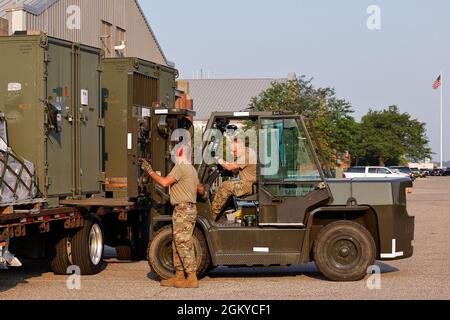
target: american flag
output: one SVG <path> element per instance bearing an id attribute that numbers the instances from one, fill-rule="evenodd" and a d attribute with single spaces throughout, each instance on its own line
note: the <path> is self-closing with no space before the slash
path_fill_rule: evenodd
<path id="1" fill-rule="evenodd" d="M 433 89 L 436 90 L 440 88 L 442 83 L 441 78 L 441 76 L 439 76 L 435 82 L 433 84 Z"/>

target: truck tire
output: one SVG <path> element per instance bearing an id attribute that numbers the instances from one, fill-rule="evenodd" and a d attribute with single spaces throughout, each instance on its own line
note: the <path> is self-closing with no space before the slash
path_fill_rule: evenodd
<path id="1" fill-rule="evenodd" d="M 104 249 L 104 233 L 99 219 L 92 216 L 90 220 L 85 220 L 85 225 L 74 234 L 72 238 L 72 254 L 73 264 L 79 267 L 82 275 L 93 275 L 97 274 L 103 270 L 104 262 L 103 263 Z"/>
<path id="2" fill-rule="evenodd" d="M 65 230 L 58 230 L 53 232 L 48 240 L 46 244 L 46 249 L 47 257 L 49 260 L 51 269 L 55 275 L 67 275 L 68 269 L 71 265 L 69 254 L 70 254 L 71 239 L 69 235 L 69 231 Z"/>
<path id="3" fill-rule="evenodd" d="M 342 282 L 351 281 L 358 281 L 364 278 L 367 274 L 367 269 L 375 263 L 376 255 L 376 245 L 372 236 L 368 230 L 360 224 L 349 221 L 339 221 L 330 224 L 323 228 L 316 239 L 314 246 L 314 257 L 316 265 L 322 274 L 329 280 Z"/>
<path id="4" fill-rule="evenodd" d="M 157 274 L 162 279 L 168 279 L 174 276 L 175 270 L 173 264 L 172 248 L 173 234 L 172 225 L 161 228 L 155 235 L 148 248 L 148 260 L 151 270 Z M 194 241 L 195 255 L 196 253 L 198 267 L 197 274 L 199 278 L 205 277 L 211 268 L 211 261 L 208 246 L 205 238 L 201 230 L 197 228 L 195 228 L 193 237 Z"/>

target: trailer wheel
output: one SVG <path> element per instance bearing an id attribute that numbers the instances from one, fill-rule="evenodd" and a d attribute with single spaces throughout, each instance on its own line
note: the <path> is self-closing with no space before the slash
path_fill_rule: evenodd
<path id="1" fill-rule="evenodd" d="M 321 273 L 329 280 L 342 282 L 349 281 L 358 281 L 364 278 L 367 274 L 367 269 L 375 263 L 376 255 L 376 247 L 374 239 L 367 229 L 360 224 L 349 221 L 339 221 L 330 224 L 323 228 L 316 239 L 314 247 L 314 258 L 317 266 Z"/>
<path id="2" fill-rule="evenodd" d="M 79 267 L 82 275 L 92 275 L 97 274 L 102 271 L 104 264 L 103 260 L 104 250 L 104 233 L 99 219 L 93 216 L 90 220 L 85 220 L 85 225 L 75 233 L 72 239 L 72 250 L 73 264 Z"/>
<path id="3" fill-rule="evenodd" d="M 47 257 L 49 260 L 51 269 L 55 275 L 67 275 L 68 268 L 72 265 L 70 261 L 71 241 L 68 230 L 57 230 L 52 233 L 46 244 L 46 249 Z"/>
<path id="4" fill-rule="evenodd" d="M 173 264 L 173 255 L 172 250 L 173 232 L 172 225 L 161 228 L 155 235 L 148 248 L 148 259 L 151 270 L 157 274 L 162 279 L 168 279 L 174 276 L 175 270 Z M 195 228 L 193 237 L 194 241 L 194 246 L 198 267 L 197 274 L 199 278 L 205 277 L 210 270 L 211 264 L 211 260 L 206 240 L 202 232 L 197 228 Z"/>

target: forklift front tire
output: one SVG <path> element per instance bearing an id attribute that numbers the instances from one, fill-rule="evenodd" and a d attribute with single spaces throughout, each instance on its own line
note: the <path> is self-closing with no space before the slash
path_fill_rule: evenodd
<path id="1" fill-rule="evenodd" d="M 148 260 L 151 270 L 158 275 L 159 278 L 166 279 L 173 277 L 175 270 L 173 264 L 173 256 L 172 249 L 173 233 L 172 224 L 159 230 L 155 235 L 148 248 Z M 211 269 L 211 260 L 206 240 L 201 230 L 197 228 L 195 228 L 193 236 L 194 248 L 198 267 L 197 274 L 199 278 L 204 278 Z"/>
<path id="2" fill-rule="evenodd" d="M 350 221 L 337 221 L 324 227 L 319 234 L 315 242 L 314 249 L 314 259 L 317 266 L 320 271 L 328 280 L 341 282 L 356 281 L 362 280 L 367 274 L 367 269 L 375 263 L 376 255 L 376 244 L 370 232 L 363 226 L 357 223 Z"/>

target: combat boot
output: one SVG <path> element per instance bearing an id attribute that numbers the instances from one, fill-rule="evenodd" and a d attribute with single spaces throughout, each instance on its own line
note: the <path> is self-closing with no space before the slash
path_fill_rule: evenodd
<path id="1" fill-rule="evenodd" d="M 199 288 L 198 278 L 197 277 L 196 273 L 189 273 L 187 279 L 185 279 L 180 281 L 176 281 L 175 286 L 177 288 Z"/>
<path id="2" fill-rule="evenodd" d="M 175 287 L 176 282 L 180 281 L 184 281 L 185 279 L 184 271 L 176 271 L 175 277 L 171 278 L 167 280 L 162 280 L 161 282 L 161 286 L 166 287 Z"/>

